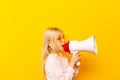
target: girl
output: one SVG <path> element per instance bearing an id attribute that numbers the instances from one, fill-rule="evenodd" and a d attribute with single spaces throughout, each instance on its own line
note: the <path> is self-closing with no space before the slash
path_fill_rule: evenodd
<path id="1" fill-rule="evenodd" d="M 44 34 L 43 43 L 42 52 L 43 68 L 43 78 L 46 75 L 47 80 L 74 80 L 74 77 L 78 74 L 78 70 L 75 64 L 76 64 L 76 62 L 80 60 L 80 56 L 79 54 L 75 54 L 71 56 L 70 61 L 68 61 L 67 57 L 63 56 L 63 51 L 64 53 L 62 45 L 64 44 L 64 35 L 62 31 L 60 29 L 52 27 L 53 28 L 49 28 L 45 30 Z"/>

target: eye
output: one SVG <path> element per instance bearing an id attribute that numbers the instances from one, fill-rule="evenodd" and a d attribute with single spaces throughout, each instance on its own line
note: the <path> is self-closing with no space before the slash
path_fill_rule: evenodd
<path id="1" fill-rule="evenodd" d="M 63 41 L 61 39 L 57 39 L 59 40 L 57 41 L 61 43 Z"/>
<path id="2" fill-rule="evenodd" d="M 65 39 L 62 39 L 62 42 L 65 42 Z"/>
<path id="3" fill-rule="evenodd" d="M 65 40 L 63 36 L 61 36 L 58 38 L 58 42 L 63 43 L 65 42 Z"/>

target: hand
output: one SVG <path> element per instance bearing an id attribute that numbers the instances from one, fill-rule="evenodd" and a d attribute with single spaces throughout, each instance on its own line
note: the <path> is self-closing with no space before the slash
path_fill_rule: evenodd
<path id="1" fill-rule="evenodd" d="M 81 55 L 78 53 L 74 54 L 72 54 L 70 61 L 70 66 L 74 68 L 76 67 L 76 63 L 81 60 L 80 59 Z"/>

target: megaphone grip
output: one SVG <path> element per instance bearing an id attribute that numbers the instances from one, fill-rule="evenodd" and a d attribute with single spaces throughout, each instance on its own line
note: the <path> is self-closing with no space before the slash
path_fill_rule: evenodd
<path id="1" fill-rule="evenodd" d="M 79 60 L 76 64 L 78 67 L 80 64 Z"/>

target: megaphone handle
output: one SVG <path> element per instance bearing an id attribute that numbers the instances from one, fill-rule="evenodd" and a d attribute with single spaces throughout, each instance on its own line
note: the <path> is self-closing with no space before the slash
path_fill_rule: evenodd
<path id="1" fill-rule="evenodd" d="M 79 60 L 76 64 L 76 66 L 79 66 L 80 64 Z"/>
<path id="2" fill-rule="evenodd" d="M 80 61 L 78 61 L 77 63 L 76 61 L 76 66 L 79 66 L 80 65 Z M 71 53 L 76 54 L 79 53 L 77 52 L 79 51 L 75 51 Z"/>

